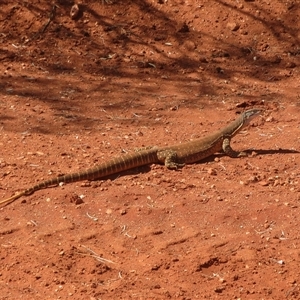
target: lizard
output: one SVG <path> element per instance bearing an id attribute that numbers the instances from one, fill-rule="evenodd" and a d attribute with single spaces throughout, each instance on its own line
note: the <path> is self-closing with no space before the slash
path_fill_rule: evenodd
<path id="1" fill-rule="evenodd" d="M 6 199 L 0 201 L 0 205 L 10 203 L 21 197 L 30 195 L 39 190 L 63 183 L 68 183 L 86 180 L 95 180 L 130 169 L 151 164 L 163 164 L 169 169 L 176 169 L 181 168 L 186 164 L 191 164 L 202 160 L 218 152 L 222 152 L 231 157 L 236 157 L 245 156 L 245 152 L 237 152 L 232 149 L 230 145 L 231 139 L 239 132 L 248 125 L 253 118 L 262 113 L 262 109 L 258 108 L 254 108 L 243 112 L 238 118 L 225 127 L 205 137 L 172 146 L 162 147 L 146 147 L 136 152 L 125 154 L 102 163 L 95 167 L 79 172 L 63 175 L 46 180 L 36 184 Z"/>

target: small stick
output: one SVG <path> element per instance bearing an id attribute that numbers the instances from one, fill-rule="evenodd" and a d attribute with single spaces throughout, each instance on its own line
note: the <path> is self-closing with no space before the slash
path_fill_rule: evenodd
<path id="1" fill-rule="evenodd" d="M 112 261 L 101 257 L 95 252 L 89 248 L 83 245 L 80 245 L 83 247 L 88 251 L 91 253 L 90 256 L 103 263 L 111 263 L 115 264 L 116 263 Z"/>

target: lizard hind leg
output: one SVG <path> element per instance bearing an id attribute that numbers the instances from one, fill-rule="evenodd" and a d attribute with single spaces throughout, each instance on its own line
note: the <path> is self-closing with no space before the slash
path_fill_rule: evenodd
<path id="1" fill-rule="evenodd" d="M 181 168 L 185 165 L 184 163 L 180 163 L 178 162 L 178 158 L 176 152 L 172 151 L 168 151 L 165 156 L 165 160 L 164 162 L 165 166 L 169 169 L 176 169 Z"/>

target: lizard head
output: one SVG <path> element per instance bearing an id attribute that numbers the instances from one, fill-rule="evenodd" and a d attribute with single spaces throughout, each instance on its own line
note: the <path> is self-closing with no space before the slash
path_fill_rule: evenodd
<path id="1" fill-rule="evenodd" d="M 259 115 L 263 112 L 263 109 L 258 108 L 254 108 L 249 110 L 248 110 L 244 112 L 243 112 L 242 116 L 243 120 L 243 127 L 248 125 L 253 118 Z"/>

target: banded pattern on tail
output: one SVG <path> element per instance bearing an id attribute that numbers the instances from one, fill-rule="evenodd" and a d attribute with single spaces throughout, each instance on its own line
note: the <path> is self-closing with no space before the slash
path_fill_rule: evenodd
<path id="1" fill-rule="evenodd" d="M 114 158 L 95 167 L 87 170 L 75 173 L 64 175 L 47 180 L 39 183 L 5 200 L 0 202 L 2 204 L 9 203 L 23 196 L 29 195 L 37 191 L 51 186 L 56 185 L 62 182 L 67 183 L 75 182 L 85 180 L 92 180 L 99 179 L 103 177 L 124 171 L 130 169 L 137 167 L 154 163 L 158 163 L 157 151 L 157 147 L 147 149 L 136 152 L 123 155 L 119 157 Z"/>
<path id="2" fill-rule="evenodd" d="M 92 180 L 99 179 L 103 177 L 133 168 L 158 162 L 157 155 L 157 150 L 154 146 L 153 148 L 146 150 L 141 151 L 128 154 L 112 159 L 99 165 L 94 168 L 89 169 L 80 172 L 64 175 L 41 182 L 34 186 L 25 190 L 25 195 L 29 195 L 38 190 L 46 188 L 53 185 L 56 185 L 62 182 L 67 183 L 75 182 L 85 180 Z"/>

